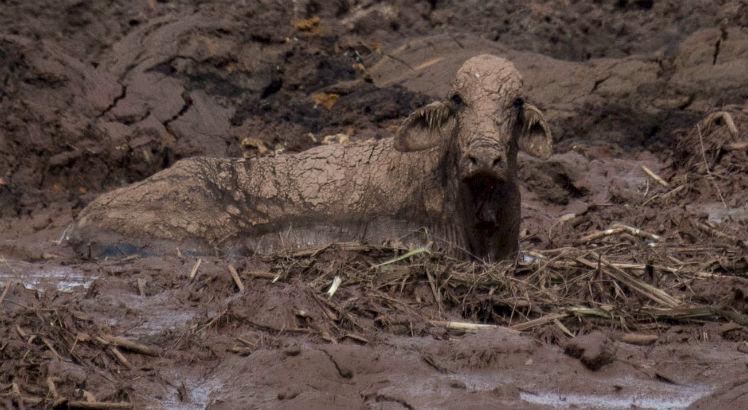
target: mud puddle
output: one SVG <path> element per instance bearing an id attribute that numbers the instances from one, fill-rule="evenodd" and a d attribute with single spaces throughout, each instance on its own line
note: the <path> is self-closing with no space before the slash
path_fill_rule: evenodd
<path id="1" fill-rule="evenodd" d="M 0 264 L 0 281 L 3 285 L 11 283 L 18 283 L 23 285 L 27 289 L 41 291 L 43 292 L 53 290 L 61 292 L 71 292 L 79 288 L 84 289 L 88 289 L 97 276 L 91 275 L 67 266 L 39 266 L 23 262 L 6 260 L 3 259 Z"/>
<path id="2" fill-rule="evenodd" d="M 215 378 L 187 378 L 182 381 L 179 389 L 173 389 L 167 398 L 158 402 L 158 405 L 165 409 L 178 410 L 202 410 L 208 408 L 211 393 L 220 390 L 225 383 Z"/>
<path id="3" fill-rule="evenodd" d="M 565 393 L 557 391 L 529 392 L 520 392 L 520 399 L 531 404 L 548 406 L 552 408 L 601 409 L 623 409 L 638 408 L 664 410 L 685 409 L 697 400 L 710 394 L 714 389 L 706 385 L 680 386 L 658 383 L 652 383 L 626 377 L 622 379 L 608 381 L 610 390 L 624 389 L 629 391 L 625 392 L 608 394 L 583 394 L 571 392 Z"/>
<path id="4" fill-rule="evenodd" d="M 704 384 L 688 385 L 679 385 L 628 376 L 620 377 L 587 379 L 584 384 L 571 387 L 563 380 L 552 381 L 540 383 L 533 382 L 537 374 L 537 369 L 526 371 L 520 368 L 513 371 L 509 374 L 498 372 L 485 373 L 465 372 L 438 377 L 416 380 L 409 376 L 405 376 L 398 382 L 393 379 L 393 386 L 405 386 L 409 386 L 402 395 L 409 398 L 442 396 L 446 398 L 452 393 L 455 385 L 462 386 L 469 392 L 486 392 L 519 389 L 519 400 L 533 405 L 548 406 L 548 408 L 615 409 L 639 408 L 664 410 L 686 408 L 694 402 L 712 392 L 714 388 Z M 395 387 L 392 391 L 401 391 L 400 387 Z"/>

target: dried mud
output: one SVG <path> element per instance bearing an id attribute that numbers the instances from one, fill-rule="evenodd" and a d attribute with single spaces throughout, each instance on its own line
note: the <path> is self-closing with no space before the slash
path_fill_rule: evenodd
<path id="1" fill-rule="evenodd" d="M 743 1 L 477 2 L 330 1 L 154 2 L 3 2 L 0 11 L 0 406 L 7 408 L 72 408 L 87 400 L 156 409 L 305 408 L 736 408 L 747 407 L 748 275 L 748 168 L 748 4 Z M 423 252 L 391 262 L 406 252 L 391 244 L 343 244 L 307 252 L 269 256 L 218 255 L 197 260 L 178 251 L 163 258 L 128 257 L 94 261 L 78 258 L 62 238 L 77 213 L 98 194 L 144 178 L 191 155 L 241 156 L 245 137 L 261 141 L 273 152 L 299 151 L 324 142 L 389 137 L 409 111 L 444 95 L 455 69 L 468 57 L 485 51 L 510 58 L 524 74 L 529 99 L 545 111 L 556 138 L 556 154 L 545 162 L 521 156 L 523 213 L 520 261 L 507 265 L 484 265 Z M 496 325 L 478 331 L 454 329 L 446 321 Z M 335 276 L 343 281 L 333 296 L 326 295 Z M 243 291 L 229 272 L 236 267 Z"/>

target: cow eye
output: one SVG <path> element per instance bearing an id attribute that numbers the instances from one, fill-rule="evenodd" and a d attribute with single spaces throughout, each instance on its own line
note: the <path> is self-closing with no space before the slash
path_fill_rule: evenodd
<path id="1" fill-rule="evenodd" d="M 454 106 L 457 107 L 461 106 L 463 104 L 463 100 L 459 94 L 455 93 L 450 98 L 451 101 Z"/>
<path id="2" fill-rule="evenodd" d="M 520 111 L 523 109 L 524 105 L 525 102 L 523 98 L 519 97 L 513 101 L 513 107 L 519 111 Z"/>

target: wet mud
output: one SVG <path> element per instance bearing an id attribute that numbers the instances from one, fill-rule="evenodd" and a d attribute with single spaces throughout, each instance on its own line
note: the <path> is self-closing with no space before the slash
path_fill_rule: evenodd
<path id="1" fill-rule="evenodd" d="M 476 2 L 428 1 L 302 1 L 192 2 L 155 0 L 138 2 L 3 2 L 0 10 L 0 405 L 6 408 L 74 408 L 85 401 L 155 409 L 314 408 L 422 409 L 427 408 L 739 408 L 748 406 L 745 377 L 748 347 L 748 168 L 748 4 L 743 1 Z M 235 157 L 299 152 L 317 145 L 390 137 L 410 111 L 446 95 L 455 71 L 468 57 L 489 52 L 512 60 L 523 74 L 528 100 L 543 110 L 555 136 L 555 153 L 548 161 L 519 156 L 522 197 L 521 255 L 516 263 L 483 265 L 417 249 L 409 254 L 398 243 L 348 244 L 268 255 L 221 253 L 199 259 L 175 249 L 165 257 L 131 256 L 92 260 L 75 253 L 64 238 L 77 214 L 98 195 L 143 179 L 186 157 Z"/>

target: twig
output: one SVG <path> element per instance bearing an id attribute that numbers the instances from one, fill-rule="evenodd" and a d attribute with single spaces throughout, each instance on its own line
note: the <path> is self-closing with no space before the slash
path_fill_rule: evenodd
<path id="1" fill-rule="evenodd" d="M 57 240 L 53 240 L 52 243 L 56 245 L 61 245 L 65 238 L 68 231 L 71 227 L 74 224 L 70 223 L 72 224 L 68 224 L 64 230 L 62 232 L 60 236 Z"/>
<path id="2" fill-rule="evenodd" d="M 717 309 L 716 313 L 717 313 L 726 319 L 737 323 L 743 326 L 748 326 L 748 317 L 745 315 L 733 309 L 727 308 Z"/>
<path id="3" fill-rule="evenodd" d="M 667 182 L 645 165 L 641 165 L 641 169 L 649 176 L 654 180 L 661 185 L 666 188 L 670 186 L 668 182 Z"/>
<path id="4" fill-rule="evenodd" d="M 732 235 L 723 232 L 716 229 L 705 224 L 701 223 L 694 219 L 692 219 L 692 224 L 700 230 L 711 235 L 719 238 L 728 240 L 737 244 L 745 248 L 748 248 L 748 242 L 742 240 Z"/>
<path id="5" fill-rule="evenodd" d="M 597 231 L 582 237 L 579 240 L 580 243 L 585 243 L 589 242 L 605 237 L 614 235 L 619 234 L 624 232 L 624 230 L 620 228 L 611 228 L 601 231 Z"/>
<path id="6" fill-rule="evenodd" d="M 718 118 L 722 118 L 727 126 L 730 133 L 733 138 L 737 138 L 739 133 L 732 116 L 729 112 L 723 111 L 720 111 L 709 114 L 704 121 L 705 125 L 708 127 L 712 125 Z"/>
<path id="7" fill-rule="evenodd" d="M 138 278 L 137 281 L 137 285 L 139 293 L 141 297 L 145 297 L 146 296 L 145 289 L 146 280 L 142 278 Z"/>
<path id="8" fill-rule="evenodd" d="M 655 199 L 666 199 L 674 195 L 682 190 L 686 187 L 686 184 L 683 184 L 665 193 L 661 194 L 657 194 L 652 196 L 642 203 L 642 206 L 645 206 Z"/>
<path id="9" fill-rule="evenodd" d="M 508 331 L 514 333 L 518 333 L 518 331 L 514 329 L 490 324 L 479 324 L 466 322 L 446 321 L 430 320 L 429 323 L 434 326 L 442 327 L 453 330 L 474 331 L 480 330 L 495 329 L 500 329 Z"/>
<path id="10" fill-rule="evenodd" d="M 661 308 L 648 308 L 642 309 L 642 313 L 658 318 L 664 318 L 681 320 L 686 319 L 694 319 L 707 317 L 716 315 L 715 309 L 710 307 L 693 306 L 691 307 Z"/>
<path id="11" fill-rule="evenodd" d="M 650 345 L 654 343 L 658 340 L 658 335 L 651 335 L 631 333 L 628 333 L 621 336 L 620 340 L 625 343 L 636 345 Z"/>
<path id="12" fill-rule="evenodd" d="M 332 298 L 335 293 L 342 282 L 342 280 L 340 276 L 335 276 L 332 283 L 331 283 L 330 287 L 327 292 L 328 299 Z"/>
<path id="13" fill-rule="evenodd" d="M 558 319 L 554 319 L 553 321 L 556 326 L 564 333 L 570 337 L 575 337 L 575 335 Z"/>
<path id="14" fill-rule="evenodd" d="M 46 378 L 46 382 L 48 390 L 50 395 L 53 399 L 57 399 L 59 395 L 56 388 L 54 379 L 51 376 Z"/>
<path id="15" fill-rule="evenodd" d="M 641 237 L 649 239 L 656 241 L 660 241 L 663 239 L 661 236 L 636 228 L 627 225 L 616 223 L 611 226 L 611 228 L 615 229 L 619 228 L 632 235 Z"/>
<path id="16" fill-rule="evenodd" d="M 696 271 L 694 272 L 668 266 L 656 265 L 649 265 L 656 271 L 662 271 L 670 273 L 687 273 L 698 277 L 705 278 L 710 278 L 722 275 L 706 272 Z M 646 270 L 648 265 L 644 264 L 622 263 L 611 263 L 612 266 L 622 269 L 640 270 L 642 271 Z"/>
<path id="17" fill-rule="evenodd" d="M 41 337 L 42 342 L 46 345 L 49 350 L 61 361 L 63 361 L 63 359 L 55 349 L 49 340 L 45 337 Z"/>
<path id="18" fill-rule="evenodd" d="M 724 146 L 723 148 L 726 150 L 731 151 L 742 151 L 748 149 L 748 142 L 735 142 L 737 143 L 732 143 Z"/>
<path id="19" fill-rule="evenodd" d="M 598 317 L 606 319 L 613 319 L 613 316 L 608 312 L 604 310 L 598 308 L 594 308 L 579 306 L 575 307 L 571 307 L 567 308 L 567 311 L 576 315 L 581 316 L 587 316 Z"/>
<path id="20" fill-rule="evenodd" d="M 435 301 L 438 307 L 440 313 L 442 310 L 442 306 L 441 299 L 438 288 L 437 287 L 433 278 L 433 276 L 427 268 L 426 272 L 427 278 Z"/>
<path id="21" fill-rule="evenodd" d="M 190 272 L 189 277 L 190 280 L 194 279 L 202 262 L 202 260 L 203 259 L 199 258 L 198 259 L 194 265 L 193 266 Z"/>
<path id="22" fill-rule="evenodd" d="M 553 313 L 531 320 L 510 326 L 511 329 L 519 331 L 526 331 L 553 321 L 567 317 L 569 313 Z"/>
<path id="23" fill-rule="evenodd" d="M 705 165 L 706 172 L 712 183 L 721 201 L 726 209 L 728 208 L 727 204 L 715 179 L 710 170 L 710 167 L 706 156 L 701 129 L 701 125 L 697 123 L 697 131 L 699 139 L 702 157 Z"/>
<path id="24" fill-rule="evenodd" d="M 681 302 L 664 291 L 649 284 L 641 281 L 635 278 L 623 270 L 615 266 L 605 259 L 593 252 L 594 257 L 600 260 L 608 269 L 602 270 L 614 279 L 640 294 L 657 303 L 670 307 L 674 307 L 679 306 Z M 576 260 L 591 268 L 595 269 L 597 265 L 581 257 Z"/>
<path id="25" fill-rule="evenodd" d="M 111 345 L 110 350 L 120 363 L 129 369 L 133 368 L 132 367 L 132 366 L 125 356 L 115 347 Z"/>
<path id="26" fill-rule="evenodd" d="M 355 334 L 351 333 L 347 333 L 342 337 L 347 338 L 348 338 L 363 344 L 367 344 L 369 343 L 368 339 L 367 339 L 362 336 Z"/>
<path id="27" fill-rule="evenodd" d="M 20 410 L 25 410 L 24 399 L 21 394 L 20 388 L 16 382 L 13 382 L 11 386 L 13 396 L 15 396 L 17 402 Z"/>
<path id="28" fill-rule="evenodd" d="M 429 254 L 431 253 L 429 247 L 420 247 L 407 252 L 404 254 L 394 258 L 378 264 L 372 266 L 372 269 L 375 269 L 404 260 L 419 254 L 424 253 Z"/>
<path id="29" fill-rule="evenodd" d="M 15 286 L 15 282 L 14 281 L 10 281 L 8 282 L 7 283 L 1 295 L 0 293 L 0 303 L 1 305 L 3 301 L 10 289 Z"/>
<path id="30" fill-rule="evenodd" d="M 129 350 L 138 353 L 145 355 L 153 356 L 157 356 L 157 352 L 153 349 L 140 343 L 119 337 L 117 337 L 110 335 L 104 335 L 96 339 L 105 344 L 109 344 Z"/>
<path id="31" fill-rule="evenodd" d="M 244 286 L 238 274 L 236 269 L 233 265 L 229 264 L 228 269 L 232 277 L 240 292 L 244 292 Z"/>
<path id="32" fill-rule="evenodd" d="M 248 340 L 242 337 L 238 336 L 236 339 L 249 347 L 253 348 L 257 348 L 256 343 L 251 342 Z"/>

